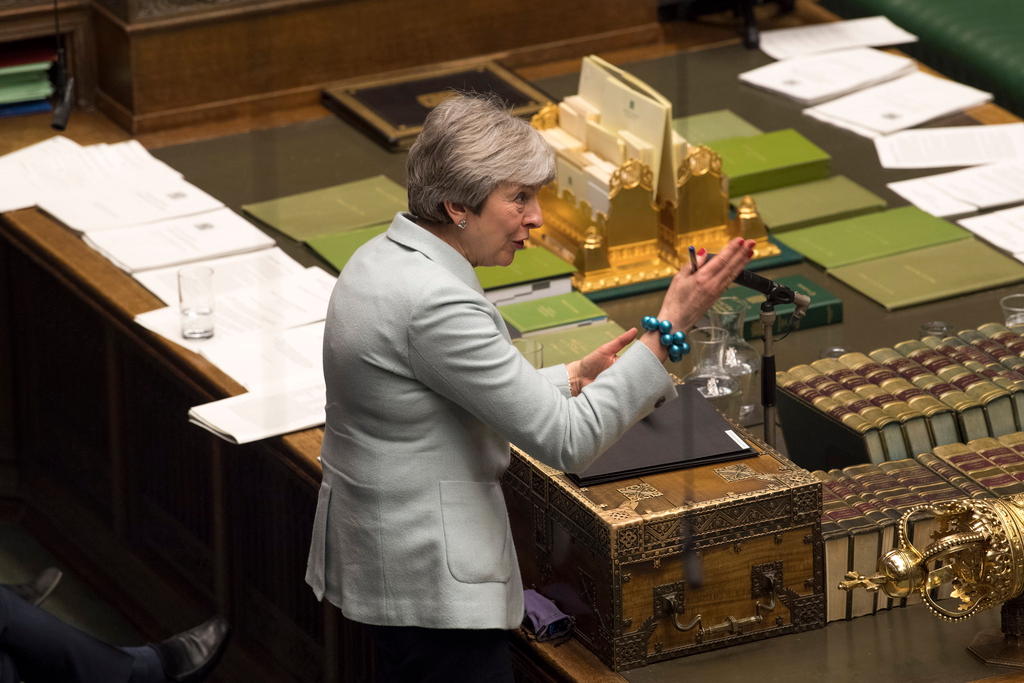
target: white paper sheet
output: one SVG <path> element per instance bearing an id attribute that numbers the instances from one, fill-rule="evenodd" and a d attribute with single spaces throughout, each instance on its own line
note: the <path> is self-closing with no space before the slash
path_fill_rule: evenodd
<path id="1" fill-rule="evenodd" d="M 912 60 L 870 48 L 854 48 L 778 61 L 740 74 L 740 81 L 786 96 L 804 105 L 812 105 L 913 72 L 917 68 Z"/>
<path id="2" fill-rule="evenodd" d="M 326 390 L 322 378 L 310 377 L 308 384 L 263 392 L 252 392 L 193 407 L 188 412 L 190 422 L 199 426 L 232 443 L 243 444 L 279 435 L 323 425 L 325 421 Z"/>
<path id="3" fill-rule="evenodd" d="M 1024 206 L 1018 206 L 1013 208 L 959 220 L 959 224 L 997 248 L 1013 253 L 1020 261 L 1024 255 Z"/>
<path id="4" fill-rule="evenodd" d="M 262 286 L 271 281 L 303 271 L 303 266 L 286 254 L 280 248 L 274 247 L 256 252 L 196 262 L 208 265 L 214 269 L 214 294 L 223 294 L 231 290 L 247 287 Z M 166 304 L 173 306 L 178 304 L 177 277 L 179 266 L 164 268 L 135 273 L 133 277 Z"/>
<path id="5" fill-rule="evenodd" d="M 937 168 L 955 166 L 971 166 L 1017 160 L 1024 160 L 1024 123 L 929 128 L 904 131 L 875 139 L 875 144 L 881 165 L 885 168 Z"/>
<path id="6" fill-rule="evenodd" d="M 907 199 L 923 210 L 938 216 L 959 215 L 977 210 L 1002 206 L 1024 201 L 1024 162 L 1009 162 L 1000 164 L 985 165 L 888 184 L 891 189 Z M 966 206 L 968 210 L 959 210 Z"/>
<path id="7" fill-rule="evenodd" d="M 215 298 L 214 321 L 215 331 L 213 339 L 199 340 L 185 340 L 181 335 L 179 311 L 175 305 L 137 315 L 134 320 L 142 326 L 188 349 L 199 352 L 214 341 L 233 336 L 285 329 L 308 324 L 325 319 L 330 295 L 337 279 L 317 267 L 311 267 L 298 274 L 272 281 L 261 286 L 233 290 Z"/>
<path id="8" fill-rule="evenodd" d="M 895 45 L 916 42 L 918 37 L 902 29 L 884 16 L 871 17 L 788 28 L 762 31 L 760 35 L 760 49 L 775 59 L 785 59 L 804 55 L 854 47 Z"/>
<path id="9" fill-rule="evenodd" d="M 804 114 L 818 114 L 828 120 L 844 121 L 857 127 L 883 134 L 892 133 L 921 124 L 933 119 L 981 104 L 991 99 L 991 93 L 921 72 L 917 72 L 906 76 L 847 95 L 806 110 Z"/>
<path id="10" fill-rule="evenodd" d="M 105 256 L 121 269 L 130 273 L 157 268 L 180 265 L 196 261 L 269 248 L 275 243 L 272 238 L 230 209 L 223 208 L 195 215 L 124 228 L 94 231 L 85 235 L 85 242 Z"/>
<path id="11" fill-rule="evenodd" d="M 56 196 L 42 197 L 38 203 L 40 208 L 72 229 L 82 232 L 115 229 L 197 214 L 224 207 L 220 201 L 181 178 L 162 177 L 157 180 L 149 178 L 139 184 L 120 184 L 102 183 L 82 188 Z"/>
<path id="12" fill-rule="evenodd" d="M 324 321 L 280 331 L 215 339 L 201 349 L 201 354 L 250 391 L 263 391 L 297 382 L 304 382 L 305 376 L 323 376 L 322 358 L 323 354 Z"/>

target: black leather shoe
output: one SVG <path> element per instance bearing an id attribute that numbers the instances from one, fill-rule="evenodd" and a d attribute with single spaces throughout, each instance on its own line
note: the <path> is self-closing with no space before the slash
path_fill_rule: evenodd
<path id="1" fill-rule="evenodd" d="M 31 581 L 23 584 L 8 586 L 10 590 L 27 602 L 37 606 L 44 602 L 58 585 L 63 575 L 59 569 L 52 567 L 45 569 Z"/>
<path id="2" fill-rule="evenodd" d="M 179 683 L 195 683 L 204 680 L 217 663 L 225 648 L 229 633 L 229 623 L 222 617 L 215 617 L 199 625 L 152 646 L 160 658 L 167 679 Z"/>

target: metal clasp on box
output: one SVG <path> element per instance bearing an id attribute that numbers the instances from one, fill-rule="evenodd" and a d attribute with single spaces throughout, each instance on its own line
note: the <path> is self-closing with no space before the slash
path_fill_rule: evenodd
<path id="1" fill-rule="evenodd" d="M 695 642 L 700 643 L 706 639 L 720 634 L 737 635 L 743 633 L 746 628 L 763 624 L 766 614 L 774 611 L 777 605 L 777 591 L 781 581 L 781 567 L 776 567 L 779 563 L 753 566 L 751 573 L 751 582 L 754 601 L 754 612 L 752 616 L 740 618 L 728 616 L 720 623 L 708 626 L 704 625 L 702 615 L 698 613 L 685 625 L 679 618 L 685 612 L 684 586 L 683 581 L 655 588 L 656 613 L 662 616 L 671 616 L 674 627 L 682 633 L 696 629 Z"/>

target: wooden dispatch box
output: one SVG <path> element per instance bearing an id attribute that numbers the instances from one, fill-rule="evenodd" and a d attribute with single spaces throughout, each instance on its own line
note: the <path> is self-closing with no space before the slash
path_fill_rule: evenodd
<path id="1" fill-rule="evenodd" d="M 613 670 L 631 669 L 662 660 L 825 626 L 824 557 L 820 530 L 821 486 L 809 473 L 747 435 L 760 453 L 750 458 L 580 488 L 559 471 L 541 464 L 515 448 L 503 485 L 524 584 L 553 599 L 561 610 L 575 617 L 575 635 Z M 703 584 L 698 588 L 687 584 L 683 547 L 689 537 L 701 561 Z"/>

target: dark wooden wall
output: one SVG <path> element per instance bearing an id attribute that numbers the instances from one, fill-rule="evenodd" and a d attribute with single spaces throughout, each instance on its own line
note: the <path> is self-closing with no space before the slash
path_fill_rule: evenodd
<path id="1" fill-rule="evenodd" d="M 356 77 L 485 55 L 516 59 L 532 53 L 547 59 L 580 55 L 592 51 L 653 41 L 658 34 L 653 0 L 631 2 L 624 0 L 519 0 L 511 4 L 482 0 L 346 0 L 331 2 L 295 2 L 290 0 L 256 3 L 246 0 L 214 2 L 187 0 L 93 0 L 93 18 L 97 44 L 98 102 L 101 108 L 131 132 L 144 132 L 254 112 L 261 107 L 283 108 L 314 101 L 324 85 Z"/>

